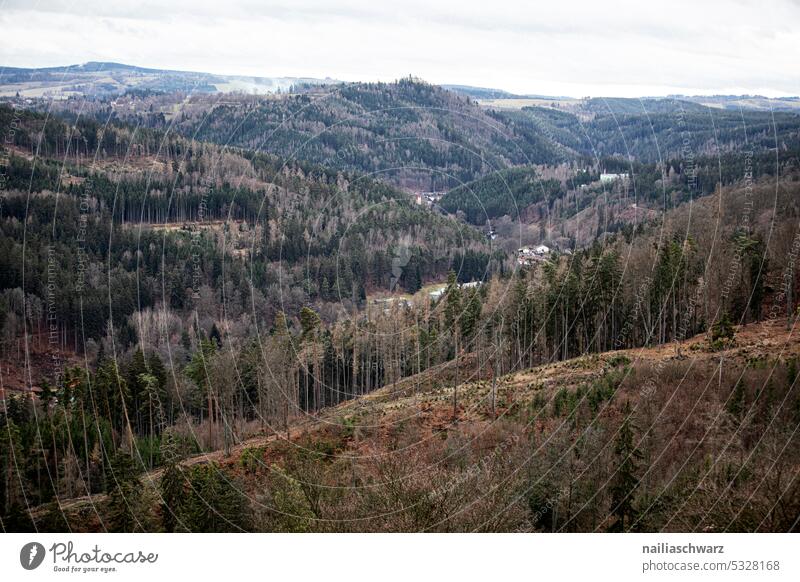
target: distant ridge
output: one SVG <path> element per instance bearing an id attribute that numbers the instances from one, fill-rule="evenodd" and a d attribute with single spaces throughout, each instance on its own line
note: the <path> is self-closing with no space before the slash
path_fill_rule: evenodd
<path id="1" fill-rule="evenodd" d="M 114 62 L 91 61 L 83 64 L 37 68 L 0 67 L 0 97 L 12 97 L 18 95 L 24 98 L 48 97 L 55 98 L 66 98 L 72 96 L 99 97 L 122 94 L 130 90 L 147 90 L 161 92 L 183 91 L 209 93 L 234 91 L 255 94 L 266 94 L 289 90 L 294 87 L 335 84 L 341 81 L 329 78 L 322 79 L 299 77 L 264 77 L 240 75 L 220 75 L 212 73 L 150 68 Z"/>
<path id="2" fill-rule="evenodd" d="M 291 77 L 269 77 L 242 75 L 227 75 L 196 71 L 151 68 L 111 61 L 90 61 L 86 63 L 38 68 L 24 67 L 0 67 L 0 97 L 34 98 L 38 97 L 65 98 L 73 96 L 99 97 L 122 94 L 132 89 L 165 92 L 181 91 L 198 93 L 239 92 L 250 94 L 266 94 L 291 91 L 298 88 L 340 84 L 344 81 L 331 78 Z M 717 109 L 800 112 L 800 96 L 772 98 L 758 95 L 727 95 L 695 96 L 675 95 L 634 98 L 598 97 L 579 99 L 570 97 L 535 94 L 517 94 L 502 89 L 458 84 L 441 84 L 442 89 L 479 101 L 484 101 L 486 106 L 512 109 L 548 101 L 570 107 L 584 107 L 596 111 L 603 108 L 621 113 L 639 112 L 643 101 L 655 109 L 672 109 L 676 103 L 683 103 L 685 107 L 700 105 Z"/>

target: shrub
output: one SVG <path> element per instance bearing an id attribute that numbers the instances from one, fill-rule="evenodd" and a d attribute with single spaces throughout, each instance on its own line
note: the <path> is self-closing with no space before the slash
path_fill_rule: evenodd
<path id="1" fill-rule="evenodd" d="M 734 344 L 735 340 L 735 334 L 734 327 L 727 313 L 724 313 L 713 325 L 711 331 L 710 346 L 712 350 L 717 351 L 727 348 Z"/>
<path id="2" fill-rule="evenodd" d="M 612 357 L 607 362 L 610 367 L 626 366 L 630 364 L 631 362 L 630 358 L 624 354 L 617 354 Z"/>
<path id="3" fill-rule="evenodd" d="M 239 462 L 240 466 L 247 472 L 251 473 L 255 473 L 265 466 L 264 459 L 266 451 L 266 446 L 258 446 L 256 447 L 249 447 L 244 449 L 240 457 Z"/>

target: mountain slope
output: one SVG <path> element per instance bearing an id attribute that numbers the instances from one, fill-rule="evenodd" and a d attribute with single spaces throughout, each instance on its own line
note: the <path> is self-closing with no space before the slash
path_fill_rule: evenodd
<path id="1" fill-rule="evenodd" d="M 288 160 L 303 160 L 334 169 L 363 172 L 406 189 L 444 191 L 499 170 L 522 165 L 557 165 L 565 163 L 580 167 L 594 165 L 605 158 L 650 163 L 722 156 L 733 153 L 796 152 L 800 147 L 800 117 L 797 113 L 718 109 L 679 99 L 589 99 L 558 106 L 528 106 L 517 110 L 482 107 L 470 97 L 410 78 L 393 83 L 356 83 L 304 87 L 299 93 L 258 96 L 238 93 L 208 94 L 188 89 L 172 93 L 130 92 L 112 99 L 76 99 L 54 102 L 43 100 L 32 102 L 35 107 L 104 120 L 111 116 L 124 123 L 180 133 L 188 138 L 267 152 Z"/>
<path id="2" fill-rule="evenodd" d="M 228 151 L 216 145 L 192 142 L 177 135 L 113 125 L 103 126 L 85 118 L 75 126 L 58 118 L 0 107 L 0 130 L 15 125 L 4 183 L 7 191 L 3 201 L 0 280 L 3 290 L 21 288 L 45 302 L 48 264 L 43 258 L 50 246 L 60 250 L 56 272 L 59 320 L 67 329 L 78 329 L 80 312 L 76 304 L 80 272 L 107 273 L 115 293 L 105 298 L 102 285 L 85 288 L 87 337 L 104 336 L 111 298 L 114 316 L 124 320 L 135 311 L 163 303 L 179 311 L 191 308 L 202 285 L 214 290 L 232 284 L 246 306 L 252 299 L 247 290 L 253 283 L 260 296 L 258 317 L 270 322 L 279 304 L 293 311 L 310 302 L 323 301 L 358 305 L 375 288 L 416 291 L 425 282 L 444 277 L 469 252 L 489 263 L 489 249 L 484 236 L 471 227 L 415 204 L 409 196 L 382 182 L 359 175 L 296 162 L 286 164 L 271 155 Z M 398 256 L 406 257 L 402 277 L 394 282 L 393 259 Z M 193 253 L 202 259 L 196 271 Z"/>
<path id="3" fill-rule="evenodd" d="M 177 131 L 207 140 L 269 151 L 283 157 L 310 160 L 323 165 L 374 173 L 397 184 L 433 190 L 481 175 L 493 169 L 521 163 L 532 159 L 542 162 L 559 158 L 559 145 L 543 140 L 537 144 L 522 142 L 470 100 L 432 85 L 409 80 L 389 84 L 354 84 L 338 86 L 332 90 L 312 95 L 288 96 L 280 99 L 238 100 L 203 111 L 195 118 L 181 118 L 175 127 Z"/>
<path id="4" fill-rule="evenodd" d="M 800 345 L 796 331 L 787 331 L 782 320 L 739 328 L 734 346 L 721 351 L 710 351 L 704 335 L 669 346 L 610 352 L 538 367 L 499 378 L 496 390 L 496 411 L 492 412 L 492 383 L 476 372 L 474 359 L 460 363 L 469 379 L 459 387 L 461 403 L 456 419 L 451 416 L 452 366 L 434 369 L 322 412 L 317 418 L 304 420 L 283 431 L 241 442 L 228 457 L 220 451 L 191 457 L 180 463 L 185 486 L 201 483 L 213 472 L 240 491 L 252 518 L 246 527 L 262 531 L 614 531 L 618 515 L 614 500 L 623 465 L 621 427 L 632 426 L 638 485 L 631 493 L 634 512 L 627 527 L 635 531 L 790 531 L 800 510 L 800 483 L 792 478 L 800 466 L 796 431 L 800 399 L 794 380 Z M 101 531 L 109 500 L 105 495 L 62 501 L 60 507 L 73 531 Z M 145 524 L 159 521 L 159 487 L 165 473 L 161 469 L 141 477 L 153 501 L 139 516 Z M 172 507 L 187 530 L 200 523 L 177 504 Z M 34 509 L 41 527 L 53 520 L 57 507 Z M 210 506 L 236 520 L 221 499 L 209 494 Z M 708 377 L 720 377 L 710 390 Z M 726 364 L 720 375 L 720 357 Z"/>

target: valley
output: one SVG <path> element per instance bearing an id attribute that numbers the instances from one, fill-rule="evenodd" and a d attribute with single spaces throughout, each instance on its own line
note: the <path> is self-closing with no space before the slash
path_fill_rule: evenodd
<path id="1" fill-rule="evenodd" d="M 327 532 L 488 531 L 521 532 L 792 531 L 800 511 L 796 332 L 800 207 L 800 119 L 791 102 L 761 98 L 548 98 L 459 85 L 439 86 L 408 75 L 393 82 L 341 82 L 308 78 L 252 79 L 89 62 L 79 69 L 8 70 L 1 79 L 0 346 L 0 522 L 4 531 L 230 531 Z"/>

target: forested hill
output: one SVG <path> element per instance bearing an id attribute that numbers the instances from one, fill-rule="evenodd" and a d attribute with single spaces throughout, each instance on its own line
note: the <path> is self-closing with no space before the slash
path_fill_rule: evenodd
<path id="1" fill-rule="evenodd" d="M 797 342 L 776 330 L 793 325 L 797 313 L 798 173 L 783 170 L 779 189 L 772 178 L 721 188 L 698 179 L 698 189 L 713 189 L 714 195 L 684 201 L 670 189 L 677 206 L 636 227 L 510 272 L 492 268 L 484 236 L 421 205 L 387 183 L 351 173 L 195 141 L 167 132 L 82 120 L 74 124 L 18 110 L 0 109 L 1 130 L 14 138 L 2 158 L 5 174 L 0 255 L 3 388 L 17 383 L 1 418 L 0 530 L 62 531 L 67 528 L 59 500 L 105 494 L 100 511 L 112 531 L 256 529 L 297 531 L 322 523 L 401 530 L 432 529 L 453 518 L 447 529 L 477 529 L 506 504 L 506 493 L 522 501 L 509 521 L 493 523 L 491 529 L 580 530 L 666 527 L 655 496 L 685 497 L 687 488 L 773 508 L 759 478 L 779 457 L 783 476 L 797 473 L 797 447 L 774 449 L 797 424 Z M 211 466 L 182 473 L 180 459 L 220 449 L 219 459 L 255 434 L 274 443 L 279 432 L 283 449 L 255 448 L 235 458 L 228 476 Z M 229 479 L 242 473 L 262 479 L 273 496 L 254 512 Z M 543 168 L 508 169 L 502 177 L 522 194 L 551 184 Z M 359 403 L 337 418 L 309 443 L 302 420 L 354 398 Z M 715 437 L 705 443 L 737 442 L 706 483 L 707 450 L 695 446 L 711 423 Z M 423 288 L 413 295 L 367 298 L 373 289 L 410 291 L 450 270 L 438 296 Z M 159 494 L 177 511 L 165 514 L 142 485 L 142 472 L 160 469 Z M 735 528 L 785 530 L 793 523 L 779 518 L 764 527 L 756 510 Z M 664 424 L 647 415 L 650 401 L 662 410 L 681 379 L 686 379 Z M 623 461 L 637 449 L 644 457 L 609 486 L 607 468 Z M 408 398 L 368 414 L 381 386 Z M 539 480 L 554 454 L 563 468 L 535 490 L 528 479 Z M 405 478 L 421 465 L 443 467 L 417 485 Z M 377 504 L 406 522 L 367 522 Z M 769 435 L 765 456 L 738 428 Z M 708 499 L 680 518 L 700 528 Z M 420 521 L 407 511 L 419 504 L 445 513 Z M 676 427 L 688 418 L 690 430 L 641 433 L 640 426 Z M 487 500 L 482 516 L 459 511 L 471 500 Z M 470 454 L 465 440 L 486 433 L 477 448 L 495 459 Z M 719 378 L 708 400 L 695 401 L 710 377 Z M 465 272 L 482 279 L 488 268 L 493 274 L 481 284 L 463 286 Z M 597 511 L 578 511 L 581 500 L 597 499 Z M 765 337 L 735 328 L 756 321 Z M 723 529 L 738 517 L 724 513 L 713 522 Z M 736 153 L 728 169 L 736 176 L 745 157 Z M 397 419 L 396 428 L 386 432 L 375 419 Z M 399 465 L 383 451 L 409 451 Z M 594 169 L 581 183 L 593 197 Z M 770 490 L 782 492 L 788 483 L 778 475 Z M 587 473 L 580 465 L 608 450 Z M 310 470 L 320 478 L 303 492 Z M 574 495 L 552 497 L 572 485 Z M 636 362 L 643 348 L 653 359 Z M 669 446 L 665 464 L 654 460 Z M 786 515 L 798 507 L 794 492 Z M 652 164 L 651 180 L 664 175 Z M 728 367 L 718 376 L 720 355 Z M 764 159 L 752 156 L 753 172 Z M 690 377 L 695 360 L 704 367 Z M 632 499 L 621 512 L 619 498 Z M 446 484 L 458 483 L 455 498 Z M 22 507 L 43 506 L 31 515 Z"/>
<path id="2" fill-rule="evenodd" d="M 330 166 L 379 173 L 388 181 L 434 190 L 451 183 L 471 179 L 494 169 L 522 163 L 542 163 L 566 159 L 559 144 L 542 135 L 520 141 L 508 127 L 499 123 L 470 99 L 433 85 L 410 80 L 402 80 L 396 83 L 354 84 L 338 86 L 321 94 L 306 94 L 277 99 L 246 100 L 202 110 L 197 117 L 180 116 L 174 129 L 211 141 L 234 144 L 259 150 L 263 149 L 285 157 L 310 160 Z"/>
<path id="3" fill-rule="evenodd" d="M 420 189 L 441 190 L 499 168 L 526 163 L 552 163 L 574 158 L 577 153 L 543 133 L 521 135 L 467 97 L 420 81 L 405 79 L 394 83 L 366 83 L 344 84 L 297 94 L 270 96 L 217 95 L 131 94 L 109 101 L 56 104 L 61 108 L 101 118 L 111 114 L 123 121 L 172 130 L 197 139 L 273 153 L 283 158 L 307 160 L 329 167 L 379 174 L 381 178 L 394 183 Z"/>
<path id="4" fill-rule="evenodd" d="M 689 159 L 680 157 L 665 159 L 659 163 L 631 161 L 613 157 L 602 158 L 582 168 L 562 167 L 558 169 L 521 166 L 495 172 L 449 190 L 439 201 L 440 206 L 449 213 L 460 216 L 473 225 L 497 225 L 508 221 L 534 225 L 540 218 L 559 231 L 564 222 L 580 215 L 585 223 L 587 208 L 597 209 L 604 223 L 591 231 L 588 239 L 579 237 L 578 245 L 590 244 L 595 237 L 616 230 L 623 225 L 614 218 L 614 214 L 633 204 L 640 209 L 663 211 L 688 201 L 712 194 L 720 187 L 735 185 L 749 179 L 773 179 L 795 173 L 800 169 L 800 150 L 787 150 L 779 152 L 764 149 L 751 153 L 739 151 L 699 156 Z M 625 179 L 602 182 L 600 178 L 602 172 L 625 174 Z"/>
<path id="5" fill-rule="evenodd" d="M 516 111 L 500 110 L 492 114 L 495 118 L 509 128 L 524 142 L 531 135 L 542 134 L 590 160 L 613 156 L 643 162 L 658 162 L 678 158 L 721 155 L 737 151 L 750 151 L 754 152 L 796 150 L 800 144 L 800 115 L 791 112 L 739 111 L 715 109 L 679 100 L 655 99 L 646 100 L 630 99 L 592 99 L 584 102 L 576 112 L 539 107 L 524 107 Z"/>
<path id="6" fill-rule="evenodd" d="M 54 283 L 53 309 L 69 345 L 77 344 L 78 325 L 87 339 L 104 337 L 110 319 L 125 333 L 133 313 L 161 306 L 181 314 L 205 304 L 203 315 L 210 323 L 220 317 L 224 292 L 235 319 L 250 305 L 254 310 L 253 324 L 270 325 L 278 308 L 295 314 L 304 305 L 320 302 L 347 307 L 363 305 L 367 293 L 375 289 L 415 291 L 426 282 L 443 278 L 450 270 L 460 271 L 467 280 L 483 278 L 490 267 L 489 249 L 484 236 L 468 226 L 415 204 L 407 195 L 382 182 L 366 177 L 298 162 L 286 163 L 271 155 L 228 151 L 216 145 L 191 141 L 177 135 L 81 120 L 75 126 L 55 117 L 0 107 L 0 130 L 14 137 L 7 147 L 0 245 L 0 283 L 5 337 L 15 337 L 24 329 L 24 304 L 16 302 L 18 292 L 25 291 L 29 308 L 37 305 L 31 325 L 43 330 L 48 285 Z M 402 258 L 400 273 L 392 270 L 398 256 Z M 129 333 L 121 345 L 134 341 Z"/>
<path id="7" fill-rule="evenodd" d="M 193 353 L 174 345 L 167 361 L 152 332 L 122 364 L 101 356 L 96 371 L 73 367 L 45 391 L 36 409 L 13 399 L 0 436 L 13 444 L 15 464 L 0 455 L 0 469 L 11 478 L 0 480 L 0 524 L 7 531 L 113 530 L 130 531 L 658 531 L 689 528 L 706 531 L 788 531 L 796 528 L 800 496 L 797 424 L 800 419 L 797 368 L 800 351 L 796 331 L 797 175 L 792 175 L 778 191 L 768 182 L 727 190 L 666 213 L 661 223 L 637 232 L 631 241 L 620 236 L 477 287 L 462 288 L 452 275 L 441 298 L 325 326 L 311 309 L 302 309 L 297 327 L 282 319 L 259 341 L 236 341 L 232 333 L 194 342 Z"/>
<path id="8" fill-rule="evenodd" d="M 529 106 L 516 109 L 482 107 L 468 96 L 410 78 L 393 83 L 357 83 L 308 88 L 298 93 L 278 95 L 206 94 L 131 92 L 111 100 L 78 98 L 48 105 L 67 114 L 89 116 L 105 120 L 110 116 L 127 123 L 176 132 L 196 139 L 272 153 L 284 159 L 310 161 L 331 168 L 377 174 L 383 181 L 420 190 L 446 190 L 497 170 L 515 166 L 567 163 L 582 167 L 606 157 L 657 163 L 680 158 L 723 155 L 738 151 L 779 152 L 800 148 L 800 115 L 791 112 L 718 109 L 679 99 L 585 99 L 568 106 Z"/>

